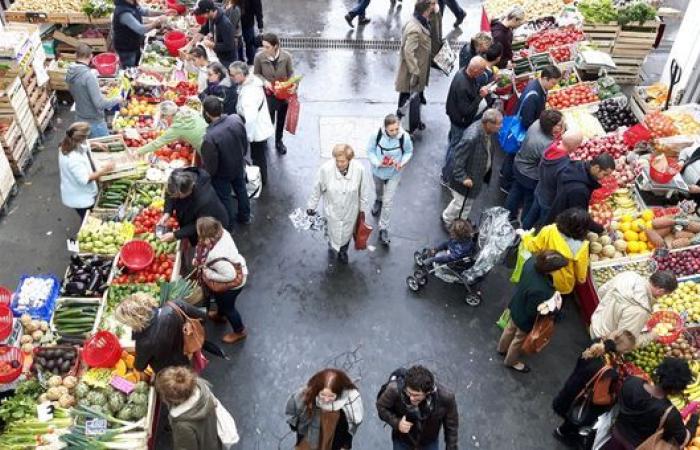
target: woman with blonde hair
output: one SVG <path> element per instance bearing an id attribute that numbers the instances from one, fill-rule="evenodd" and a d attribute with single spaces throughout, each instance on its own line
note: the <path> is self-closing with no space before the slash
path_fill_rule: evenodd
<path id="1" fill-rule="evenodd" d="M 117 320 L 132 329 L 132 337 L 135 342 L 136 357 L 134 365 L 137 370 L 142 371 L 150 365 L 154 372 L 158 372 L 169 366 L 190 366 L 190 361 L 183 351 L 184 340 L 183 331 L 184 320 L 179 313 L 171 304 L 175 304 L 183 313 L 191 318 L 205 319 L 205 314 L 198 309 L 182 301 L 176 300 L 165 304 L 159 307 L 158 301 L 150 295 L 145 293 L 135 293 L 122 301 L 115 310 L 115 316 Z"/>
<path id="2" fill-rule="evenodd" d="M 98 170 L 93 170 L 87 138 L 90 134 L 90 125 L 86 122 L 76 122 L 69 127 L 63 140 L 60 145 L 59 160 L 60 187 L 62 203 L 66 206 L 75 209 L 82 220 L 87 211 L 93 207 L 98 193 L 97 180 L 114 168 L 114 163 L 107 163 Z M 106 150 L 105 146 L 101 144 L 92 144 L 97 147 Z"/>
<path id="3" fill-rule="evenodd" d="M 576 444 L 580 437 L 579 432 L 581 428 L 591 426 L 597 421 L 598 417 L 609 410 L 613 405 L 621 382 L 618 370 L 622 362 L 622 356 L 635 348 L 636 339 L 633 333 L 627 330 L 620 330 L 612 333 L 604 339 L 597 339 L 586 349 L 582 353 L 578 359 L 575 368 L 554 400 L 552 406 L 555 412 L 564 419 L 563 423 L 554 430 L 554 436 L 563 442 L 569 444 Z M 591 405 L 588 416 L 584 418 L 577 424 L 572 423 L 569 417 L 569 412 L 582 391 L 598 376 L 607 384 L 609 381 L 609 396 L 612 401 L 606 405 Z"/>
<path id="4" fill-rule="evenodd" d="M 354 159 L 354 152 L 351 146 L 344 144 L 337 144 L 332 151 L 333 160 L 325 162 L 319 169 L 317 180 L 307 206 L 307 215 L 315 215 L 319 201 L 323 198 L 324 202 L 324 213 L 327 220 L 327 234 L 329 241 L 329 247 L 338 254 L 339 261 L 344 264 L 348 263 L 348 248 L 360 213 L 364 214 L 367 209 L 370 186 L 370 178 L 362 164 Z"/>

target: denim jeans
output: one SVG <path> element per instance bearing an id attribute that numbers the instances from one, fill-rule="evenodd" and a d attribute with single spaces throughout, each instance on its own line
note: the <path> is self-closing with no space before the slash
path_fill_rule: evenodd
<path id="1" fill-rule="evenodd" d="M 393 450 L 415 450 L 417 449 L 397 440 L 393 440 Z M 439 450 L 439 445 L 438 440 L 426 445 L 416 448 L 419 450 Z"/>
<path id="2" fill-rule="evenodd" d="M 216 177 L 212 177 L 211 182 L 214 189 L 227 211 L 229 219 L 229 229 L 233 228 L 234 217 L 233 200 L 231 193 L 232 188 L 236 195 L 238 203 L 237 219 L 240 223 L 250 220 L 250 203 L 246 188 L 245 173 L 233 179 L 228 179 Z"/>
<path id="3" fill-rule="evenodd" d="M 120 60 L 121 68 L 124 69 L 131 67 L 135 67 L 138 66 L 141 56 L 141 50 L 129 51 L 124 51 L 116 50 Z"/>
<path id="4" fill-rule="evenodd" d="M 107 125 L 104 120 L 100 122 L 90 122 L 90 133 L 89 138 L 95 138 L 107 136 L 109 135 L 109 130 Z"/>
<path id="5" fill-rule="evenodd" d="M 518 218 L 518 212 L 522 205 L 522 214 L 521 219 L 524 219 L 527 213 L 530 209 L 533 201 L 534 190 L 538 182 L 520 173 L 516 167 L 514 167 L 513 172 L 513 183 L 512 183 L 507 197 L 505 206 L 510 212 L 509 218 L 513 220 Z"/>
<path id="6" fill-rule="evenodd" d="M 440 14 L 442 16 L 444 16 L 444 10 L 446 5 L 449 8 L 456 18 L 460 18 L 466 14 L 464 10 L 460 7 L 456 0 L 439 0 Z"/>
<path id="7" fill-rule="evenodd" d="M 531 228 L 537 226 L 543 225 L 547 219 L 551 210 L 551 207 L 544 207 L 539 201 L 536 195 L 533 195 L 533 201 L 531 206 L 524 218 L 522 222 L 522 228 L 526 230 Z"/>
<path id="8" fill-rule="evenodd" d="M 365 17 L 365 13 L 367 8 L 369 5 L 371 0 L 358 0 L 358 1 L 355 7 L 349 11 L 349 15 L 353 18 L 357 16 L 364 17 Z"/>
<path id="9" fill-rule="evenodd" d="M 255 29 L 253 25 L 248 27 L 242 27 L 242 33 L 243 39 L 245 43 L 245 50 L 246 60 L 248 65 L 253 65 L 253 63 L 257 48 L 255 44 Z"/>
<path id="10" fill-rule="evenodd" d="M 392 178 L 385 180 L 379 178 L 373 175 L 375 187 L 376 200 L 382 203 L 381 214 L 378 224 L 380 230 L 389 230 L 389 223 L 393 206 L 393 200 L 400 181 L 401 175 L 396 173 Z"/>
<path id="11" fill-rule="evenodd" d="M 213 296 L 217 305 L 217 311 L 219 315 L 225 317 L 231 325 L 235 333 L 241 333 L 245 328 L 240 314 L 236 308 L 235 304 L 238 296 L 242 289 L 234 289 L 219 293 L 214 293 Z"/>

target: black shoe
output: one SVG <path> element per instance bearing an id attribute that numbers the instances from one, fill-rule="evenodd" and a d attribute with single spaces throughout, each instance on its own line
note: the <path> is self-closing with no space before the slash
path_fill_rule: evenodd
<path id="1" fill-rule="evenodd" d="M 372 216 L 377 217 L 379 216 L 382 208 L 382 202 L 380 201 L 375 201 L 371 211 Z"/>
<path id="2" fill-rule="evenodd" d="M 277 143 L 276 141 L 276 148 L 279 154 L 284 155 L 287 153 L 287 149 L 285 145 L 282 141 L 278 141 Z"/>
<path id="3" fill-rule="evenodd" d="M 341 249 L 338 253 L 338 259 L 340 263 L 344 264 L 348 264 L 349 259 L 348 256 L 347 250 L 343 250 Z"/>
<path id="4" fill-rule="evenodd" d="M 363 26 L 369 24 L 371 21 L 371 19 L 363 16 L 358 19 L 358 25 Z"/>
<path id="5" fill-rule="evenodd" d="M 427 101 L 424 95 L 422 93 L 420 96 L 420 100 L 422 105 L 427 105 Z"/>
<path id="6" fill-rule="evenodd" d="M 344 17 L 346 21 L 351 28 L 354 28 L 354 26 L 352 22 L 353 21 L 353 17 L 349 14 L 346 14 Z"/>
<path id="7" fill-rule="evenodd" d="M 466 16 L 466 12 L 463 12 L 461 16 L 455 21 L 454 26 L 456 28 L 460 26 L 463 22 Z"/>
<path id="8" fill-rule="evenodd" d="M 383 245 L 388 246 L 391 242 L 388 234 L 388 230 L 383 229 L 379 231 L 379 239 L 380 241 Z"/>
<path id="9" fill-rule="evenodd" d="M 426 129 L 426 124 L 422 122 L 421 121 L 418 125 L 417 130 L 421 130 L 421 131 Z"/>
<path id="10" fill-rule="evenodd" d="M 244 225 L 249 225 L 251 224 L 253 220 L 252 216 L 248 216 L 250 217 L 243 219 L 241 218 L 237 219 L 237 222 Z"/>

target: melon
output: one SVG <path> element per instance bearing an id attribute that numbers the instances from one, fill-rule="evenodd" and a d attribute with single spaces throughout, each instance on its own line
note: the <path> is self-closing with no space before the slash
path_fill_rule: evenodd
<path id="1" fill-rule="evenodd" d="M 597 255 L 598 254 L 602 251 L 603 247 L 603 246 L 601 243 L 597 242 L 591 242 L 590 245 L 590 252 Z"/>
<path id="2" fill-rule="evenodd" d="M 617 251 L 621 252 L 625 252 L 627 248 L 627 244 L 626 241 L 622 240 L 617 240 L 614 242 L 614 246 Z"/>
<path id="3" fill-rule="evenodd" d="M 605 245 L 602 249 L 602 254 L 607 257 L 613 257 L 615 253 L 615 248 L 613 245 L 607 244 L 609 245 Z"/>
<path id="4" fill-rule="evenodd" d="M 599 240 L 602 245 L 604 246 L 610 244 L 611 244 L 612 240 L 609 236 L 605 235 L 602 235 Z"/>
<path id="5" fill-rule="evenodd" d="M 587 239 L 592 242 L 597 242 L 599 239 L 598 233 L 590 232 L 587 235 Z"/>

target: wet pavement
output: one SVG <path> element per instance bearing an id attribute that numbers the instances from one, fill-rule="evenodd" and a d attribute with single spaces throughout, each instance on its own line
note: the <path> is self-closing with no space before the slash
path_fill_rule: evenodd
<path id="1" fill-rule="evenodd" d="M 450 79 L 434 70 L 426 94 L 429 103 L 422 110 L 427 129 L 416 137 L 414 158 L 406 169 L 395 201 L 390 249 L 383 248 L 372 236 L 373 251 L 350 252 L 350 265 L 340 267 L 328 254 L 322 236 L 296 231 L 287 216 L 293 209 L 305 206 L 320 160 L 320 124 L 328 117 L 362 118 L 383 116 L 397 109 L 393 83 L 397 54 L 354 50 L 318 51 L 292 51 L 297 72 L 305 76 L 300 89 L 302 111 L 298 135 L 284 137 L 290 153 L 282 157 L 270 152 L 270 182 L 254 205 L 254 225 L 238 228 L 233 237 L 249 265 L 251 277 L 237 303 L 250 334 L 244 343 L 228 348 L 230 361 L 214 359 L 203 375 L 213 384 L 213 390 L 237 420 L 243 450 L 291 449 L 294 439 L 283 419 L 286 398 L 316 371 L 328 365 L 344 368 L 354 377 L 363 395 L 366 417 L 356 436 L 354 449 L 390 449 L 390 430 L 378 419 L 374 403 L 377 390 L 395 368 L 420 362 L 434 370 L 440 382 L 456 392 L 460 413 L 460 448 L 536 450 L 560 448 L 550 434 L 557 421 L 550 408 L 551 400 L 572 368 L 578 352 L 587 344 L 586 333 L 574 305 L 567 305 L 553 342 L 542 354 L 527 359 L 534 371 L 525 376 L 503 368 L 494 348 L 501 331 L 494 325 L 512 292 L 508 270 L 499 266 L 483 282 L 484 303 L 475 309 L 464 304 L 465 288 L 431 279 L 426 289 L 419 294 L 409 293 L 404 280 L 413 270 L 413 251 L 446 238 L 439 216 L 450 198 L 437 181 L 449 125 L 443 110 Z M 0 283 L 14 287 L 20 274 L 49 272 L 61 275 L 69 260 L 64 241 L 78 230 L 78 216 L 60 204 L 57 169 L 57 144 L 72 116 L 65 109 L 21 186 L 19 195 L 11 202 L 9 214 L 0 221 Z M 349 3 L 336 0 L 320 2 L 278 0 L 265 2 L 266 30 L 306 36 L 345 37 L 348 27 L 342 18 Z M 387 13 L 390 1 L 374 0 L 367 13 L 374 21 L 364 29 L 364 39 L 398 38 L 401 21 L 410 14 L 405 6 L 397 17 Z M 504 201 L 494 183 L 472 211 L 475 220 L 483 207 Z M 466 34 L 470 36 L 478 24 L 477 5 L 469 3 Z M 157 450 L 171 447 L 169 433 L 159 431 Z M 216 339 L 225 331 L 221 326 L 208 326 L 211 339 Z M 454 19 L 448 12 L 444 22 L 449 27 Z"/>

